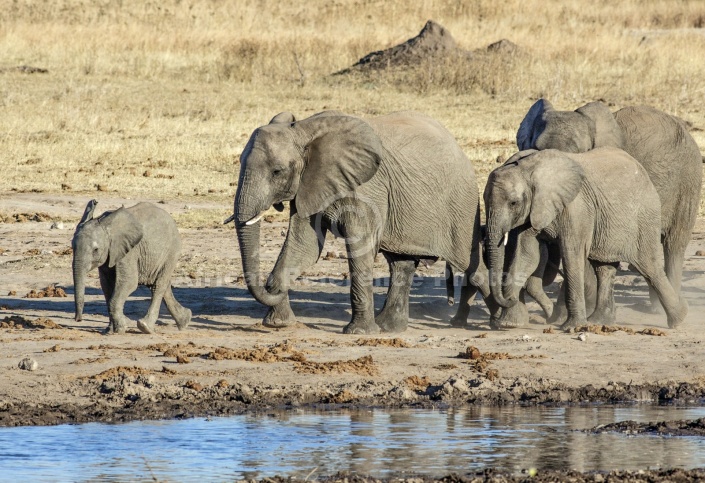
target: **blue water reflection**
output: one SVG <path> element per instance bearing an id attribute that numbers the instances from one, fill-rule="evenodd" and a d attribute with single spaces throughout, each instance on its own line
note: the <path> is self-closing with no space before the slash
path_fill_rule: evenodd
<path id="1" fill-rule="evenodd" d="M 591 406 L 562 408 L 474 408 L 441 410 L 377 410 L 342 412 L 287 411 L 264 416 L 243 415 L 225 418 L 138 422 L 114 425 L 96 423 L 47 427 L 0 428 L 0 481 L 124 481 L 129 480 L 212 481 L 287 475 L 299 477 L 329 475 L 341 470 L 381 476 L 404 474 L 441 475 L 491 467 L 515 473 L 527 468 L 554 469 L 599 470 L 705 466 L 705 440 L 698 438 L 631 437 L 615 434 L 593 435 L 569 431 L 627 419 L 648 421 L 705 417 L 705 408 Z"/>

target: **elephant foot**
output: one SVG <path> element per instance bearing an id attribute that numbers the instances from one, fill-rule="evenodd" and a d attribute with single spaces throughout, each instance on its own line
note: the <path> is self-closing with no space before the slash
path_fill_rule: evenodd
<path id="1" fill-rule="evenodd" d="M 452 319 L 451 317 L 450 324 L 451 326 L 457 328 L 465 328 L 468 326 L 467 317 L 462 315 L 456 314 Z"/>
<path id="2" fill-rule="evenodd" d="M 369 335 L 376 334 L 380 333 L 380 328 L 373 320 L 372 322 L 358 321 L 353 320 L 349 324 L 344 327 L 343 332 L 345 334 L 358 334 Z"/>
<path id="3" fill-rule="evenodd" d="M 547 318 L 547 323 L 556 325 L 557 324 L 563 324 L 568 318 L 568 312 L 566 306 L 562 304 L 555 304 L 552 314 Z"/>
<path id="4" fill-rule="evenodd" d="M 176 324 L 179 331 L 186 329 L 190 322 L 192 315 L 192 310 L 185 308 L 183 314 L 180 314 L 178 318 L 175 318 Z"/>
<path id="5" fill-rule="evenodd" d="M 499 330 L 523 327 L 527 325 L 529 321 L 529 314 L 525 304 L 520 302 L 509 308 L 502 308 L 499 316 L 497 317 L 493 315 L 490 319 L 490 328 L 494 330 Z"/>
<path id="6" fill-rule="evenodd" d="M 271 307 L 262 322 L 262 325 L 269 328 L 281 328 L 294 325 L 296 321 L 294 314 L 289 304 L 285 304 Z"/>
<path id="7" fill-rule="evenodd" d="M 566 332 L 570 332 L 571 330 L 583 325 L 586 325 L 587 321 L 584 319 L 580 319 L 576 317 L 569 317 L 560 327 L 560 329 Z"/>
<path id="8" fill-rule="evenodd" d="M 586 319 L 589 323 L 605 325 L 614 325 L 616 321 L 616 310 L 598 308 Z"/>
<path id="9" fill-rule="evenodd" d="M 408 314 L 402 312 L 382 310 L 382 312 L 375 318 L 375 322 L 382 332 L 391 333 L 398 333 L 403 332 L 407 329 L 408 321 Z"/>
<path id="10" fill-rule="evenodd" d="M 101 332 L 105 335 L 118 334 L 125 334 L 127 326 L 123 321 L 119 322 L 111 321 L 106 328 Z"/>
<path id="11" fill-rule="evenodd" d="M 145 318 L 143 319 L 139 319 L 137 322 L 137 327 L 142 333 L 149 334 L 154 334 L 155 330 L 154 321 L 149 321 L 149 320 Z"/>
<path id="12" fill-rule="evenodd" d="M 687 315 L 688 311 L 688 304 L 686 300 L 681 297 L 680 302 L 679 308 L 676 314 L 669 314 L 667 319 L 668 323 L 668 327 L 672 329 L 676 328 L 681 325 Z"/>

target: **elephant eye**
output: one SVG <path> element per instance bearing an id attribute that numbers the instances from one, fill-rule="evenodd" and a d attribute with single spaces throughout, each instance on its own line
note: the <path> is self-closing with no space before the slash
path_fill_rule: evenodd
<path id="1" fill-rule="evenodd" d="M 514 207 L 519 203 L 516 201 L 512 201 L 508 204 L 512 207 Z"/>
<path id="2" fill-rule="evenodd" d="M 279 176 L 282 172 L 282 170 L 277 168 L 272 171 L 272 175 L 275 176 Z"/>

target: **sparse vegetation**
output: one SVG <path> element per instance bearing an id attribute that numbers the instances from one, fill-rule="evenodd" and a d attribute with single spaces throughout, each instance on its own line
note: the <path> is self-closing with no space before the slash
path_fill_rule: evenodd
<path id="1" fill-rule="evenodd" d="M 156 2 L 91 2 L 72 0 L 40 3 L 0 1 L 0 88 L 3 189 L 92 195 L 98 191 L 132 197 L 198 198 L 227 201 L 235 194 L 238 156 L 253 129 L 284 109 L 303 117 L 324 109 L 338 109 L 362 116 L 403 109 L 421 110 L 440 120 L 454 133 L 479 172 L 480 184 L 499 158 L 513 153 L 515 129 L 534 98 L 547 95 L 559 109 L 574 108 L 593 99 L 603 99 L 615 109 L 630 104 L 650 104 L 692 122 L 700 148 L 705 151 L 705 78 L 701 62 L 705 55 L 705 3 L 695 0 L 669 0 L 612 2 L 517 0 L 507 2 L 436 0 L 420 2 L 370 2 L 357 0 L 290 2 L 259 1 L 211 2 L 204 0 Z M 395 45 L 417 34 L 428 18 L 446 26 L 462 49 L 475 50 L 505 37 L 519 46 L 522 55 L 488 57 L 481 62 L 429 60 L 407 68 L 365 75 L 330 76 L 371 52 Z"/>

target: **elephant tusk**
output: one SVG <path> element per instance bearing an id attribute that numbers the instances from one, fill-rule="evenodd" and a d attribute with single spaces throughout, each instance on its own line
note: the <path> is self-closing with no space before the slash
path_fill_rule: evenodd
<path id="1" fill-rule="evenodd" d="M 235 218 L 235 214 L 233 214 L 225 220 L 223 222 L 224 225 L 229 224 L 229 223 L 234 221 Z"/>
<path id="2" fill-rule="evenodd" d="M 503 245 L 506 246 L 508 242 L 508 232 L 505 232 L 503 240 Z"/>
<path id="3" fill-rule="evenodd" d="M 249 225 L 248 226 L 256 223 L 260 221 L 263 216 L 263 213 L 260 213 L 260 214 L 246 222 L 245 225 Z"/>

